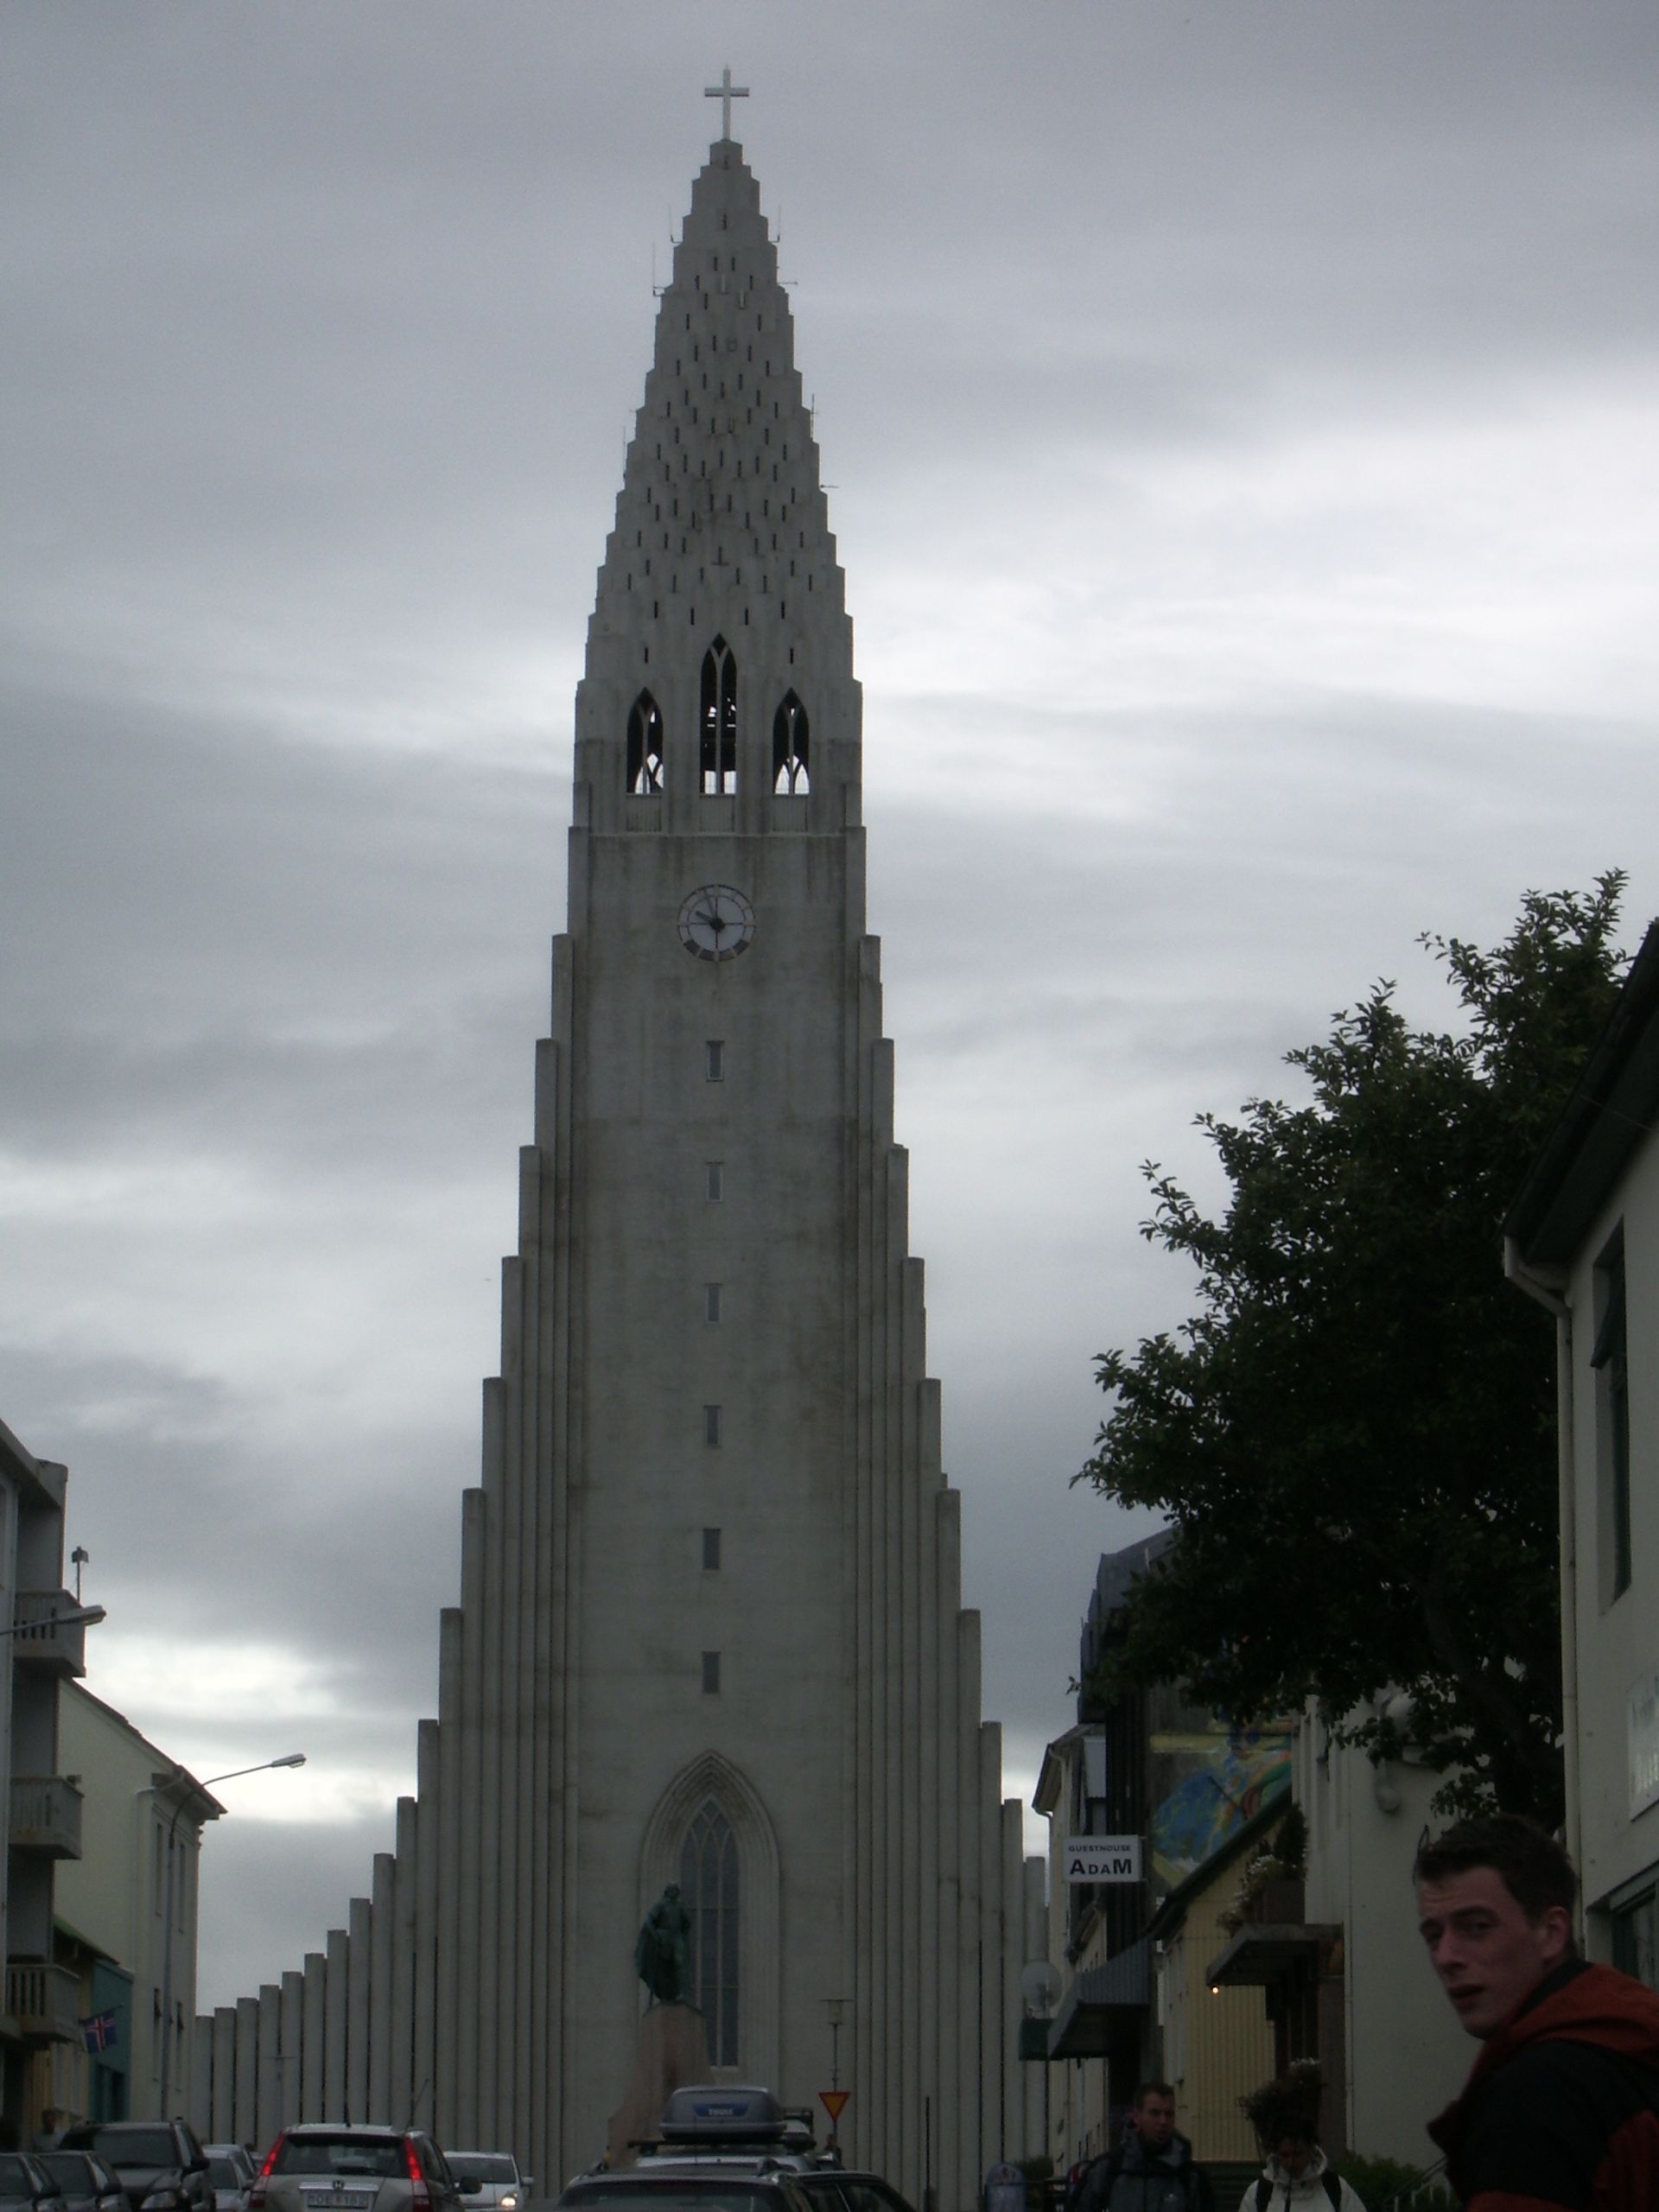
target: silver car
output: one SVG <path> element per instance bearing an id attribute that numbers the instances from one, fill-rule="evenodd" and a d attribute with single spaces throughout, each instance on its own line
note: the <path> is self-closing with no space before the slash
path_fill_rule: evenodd
<path id="1" fill-rule="evenodd" d="M 518 2212 L 532 2187 L 533 2177 L 520 2172 L 514 2156 L 508 2152 L 450 2149 L 444 2154 L 462 2196 L 475 2212 Z"/>
<path id="2" fill-rule="evenodd" d="M 202 2146 L 208 2163 L 208 2177 L 214 2190 L 217 2212 L 245 2212 L 257 2171 L 249 2152 L 240 2144 L 208 2143 Z"/>
<path id="3" fill-rule="evenodd" d="M 250 2212 L 466 2212 L 467 2201 L 460 2195 L 442 2151 L 425 2132 L 372 2126 L 315 2123 L 291 2126 L 277 2139 L 253 2186 L 249 2201 Z"/>

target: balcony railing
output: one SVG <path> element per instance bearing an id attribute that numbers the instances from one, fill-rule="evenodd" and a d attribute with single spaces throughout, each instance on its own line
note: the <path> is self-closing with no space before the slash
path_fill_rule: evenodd
<path id="1" fill-rule="evenodd" d="M 15 1630 L 7 1639 L 18 1662 L 48 1667 L 78 1677 L 85 1673 L 85 1619 L 67 1622 L 57 1618 L 80 1610 L 78 1599 L 68 1591 L 19 1591 L 16 1599 Z"/>
<path id="2" fill-rule="evenodd" d="M 82 1793 L 64 1777 L 13 1777 L 10 1786 L 10 1844 L 17 1850 L 54 1859 L 77 1859 L 81 1856 Z"/>
<path id="3" fill-rule="evenodd" d="M 76 2042 L 80 2036 L 78 2023 L 79 1983 L 76 1975 L 66 1968 L 51 1964 L 8 1964 L 6 1970 L 6 2007 L 25 2037 L 38 2041 Z"/>

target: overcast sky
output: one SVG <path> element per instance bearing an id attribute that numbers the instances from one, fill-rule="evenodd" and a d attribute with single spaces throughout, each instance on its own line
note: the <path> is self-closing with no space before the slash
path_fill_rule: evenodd
<path id="1" fill-rule="evenodd" d="M 1 537 L 0 1420 L 71 1471 L 69 1539 L 91 1551 L 92 1687 L 202 1777 L 301 1747 L 307 1768 L 230 1784 L 207 1858 L 201 1998 L 225 2002 L 299 1961 L 365 1886 L 435 1694 L 437 1610 L 456 1596 L 460 1491 L 476 1478 L 480 1378 L 495 1370 L 499 1291 L 564 886 L 571 697 L 671 241 L 718 119 L 701 89 L 733 66 L 740 136 L 782 242 L 864 682 L 870 881 L 951 1474 L 965 1493 L 967 1600 L 984 1609 L 987 1711 L 1005 1721 L 1008 1789 L 1028 1796 L 1043 1741 L 1062 1727 L 1093 1556 L 1139 1530 L 1069 1484 L 1100 1418 L 1091 1357 L 1179 1319 L 1192 1281 L 1138 1237 L 1148 1158 L 1214 1187 L 1192 1117 L 1286 1085 L 1280 1057 L 1384 975 L 1424 1018 L 1450 1010 L 1419 931 L 1499 938 L 1523 892 L 1630 869 L 1627 943 L 1657 909 L 1658 28 L 1651 0 L 522 0 L 226 5 L 11 0 L 0 16 L 6 364 Z"/>

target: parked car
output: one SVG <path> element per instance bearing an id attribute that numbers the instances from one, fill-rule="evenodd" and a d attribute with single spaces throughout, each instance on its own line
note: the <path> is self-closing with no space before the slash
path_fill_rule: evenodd
<path id="1" fill-rule="evenodd" d="M 534 2177 L 521 2173 L 512 2153 L 450 2149 L 444 2155 L 460 2190 L 476 2212 L 488 2212 L 491 2207 L 500 2212 L 515 2212 L 530 2193 Z"/>
<path id="2" fill-rule="evenodd" d="M 209 2143 L 203 2146 L 208 2163 L 209 2179 L 213 2188 L 218 2212 L 245 2212 L 257 2171 L 251 2154 L 241 2144 Z"/>
<path id="3" fill-rule="evenodd" d="M 33 2154 L 58 2185 L 63 2198 L 64 2212 L 127 2212 L 127 2200 L 118 2177 L 105 2161 L 90 2151 L 54 2149 Z"/>
<path id="4" fill-rule="evenodd" d="M 132 2212 L 215 2212 L 214 2196 L 202 2146 L 188 2123 L 177 2119 L 170 2121 L 129 2121 L 78 2125 L 63 2133 L 57 2149 L 91 2151 L 116 2172 Z"/>
<path id="5" fill-rule="evenodd" d="M 813 2212 L 912 2212 L 912 2209 L 897 2190 L 881 2177 L 872 2173 L 821 2165 L 799 2177 L 802 2191 Z"/>
<path id="6" fill-rule="evenodd" d="M 374 2126 L 313 2123 L 293 2126 L 276 2139 L 256 2177 L 249 2199 L 249 2212 L 466 2212 L 468 2201 L 461 2196 L 442 2152 L 425 2132 Z"/>
<path id="7" fill-rule="evenodd" d="M 796 2186 L 801 2177 L 793 2169 L 772 2158 L 712 2152 L 691 2157 L 655 2156 L 630 2169 L 582 2175 L 569 2183 L 556 2201 L 568 2212 L 807 2212 L 806 2200 Z"/>
<path id="8" fill-rule="evenodd" d="M 58 2184 L 35 2155 L 20 2152 L 0 2152 L 0 2212 L 60 2212 L 62 2202 Z"/>

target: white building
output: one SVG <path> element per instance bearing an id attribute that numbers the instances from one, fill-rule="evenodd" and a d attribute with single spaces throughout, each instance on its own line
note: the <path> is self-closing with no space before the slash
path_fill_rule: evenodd
<path id="1" fill-rule="evenodd" d="M 1659 924 L 1649 928 L 1610 1024 L 1505 1224 L 1507 1268 L 1513 1279 L 1556 1315 L 1561 1491 L 1562 1619 L 1568 1846 L 1582 1875 L 1588 1952 L 1659 1987 Z"/>
<path id="2" fill-rule="evenodd" d="M 1019 1804 L 1001 1802 L 1000 1732 L 980 1718 L 978 1619 L 959 1604 L 959 1501 L 941 1471 L 938 1387 L 926 1376 L 922 1265 L 907 1250 L 906 1155 L 893 1138 L 892 1047 L 882 1034 L 879 945 L 865 927 L 860 700 L 850 630 L 776 256 L 741 148 L 724 135 L 699 177 L 666 289 L 577 690 L 568 930 L 555 944 L 551 1034 L 538 1048 L 533 1140 L 519 1158 L 520 1249 L 504 1268 L 502 1373 L 486 1386 L 482 1484 L 465 1497 L 461 1604 L 442 1619 L 439 1717 L 421 1730 L 418 1796 L 400 1804 L 396 1846 L 327 1947 L 289 1977 L 217 2023 L 204 2126 L 264 2136 L 292 2097 L 305 2117 L 421 2115 L 447 2140 L 505 2146 L 551 2187 L 594 2158 L 632 2083 L 643 2002 L 631 1955 L 640 1920 L 671 1880 L 693 1910 L 693 1977 L 717 2073 L 766 2082 L 796 2107 L 828 2085 L 837 2006 L 844 2149 L 920 2199 L 969 2204 L 991 2160 L 1027 2149 L 1017 2037 L 1026 1940 Z"/>
<path id="3" fill-rule="evenodd" d="M 96 2120 L 162 2117 L 162 2020 L 170 2019 L 167 2105 L 182 2110 L 193 2079 L 200 1852 L 203 1825 L 224 1809 L 189 1774 L 150 1743 L 121 1714 L 76 1682 L 66 1685 L 60 1707 L 60 1754 L 85 1802 L 81 1855 L 59 1872 L 57 1908 L 60 1922 L 89 1955 L 84 1972 L 83 2016 L 105 2022 L 94 2050 L 76 2054 L 77 2088 L 59 2097 L 60 2108 Z"/>

